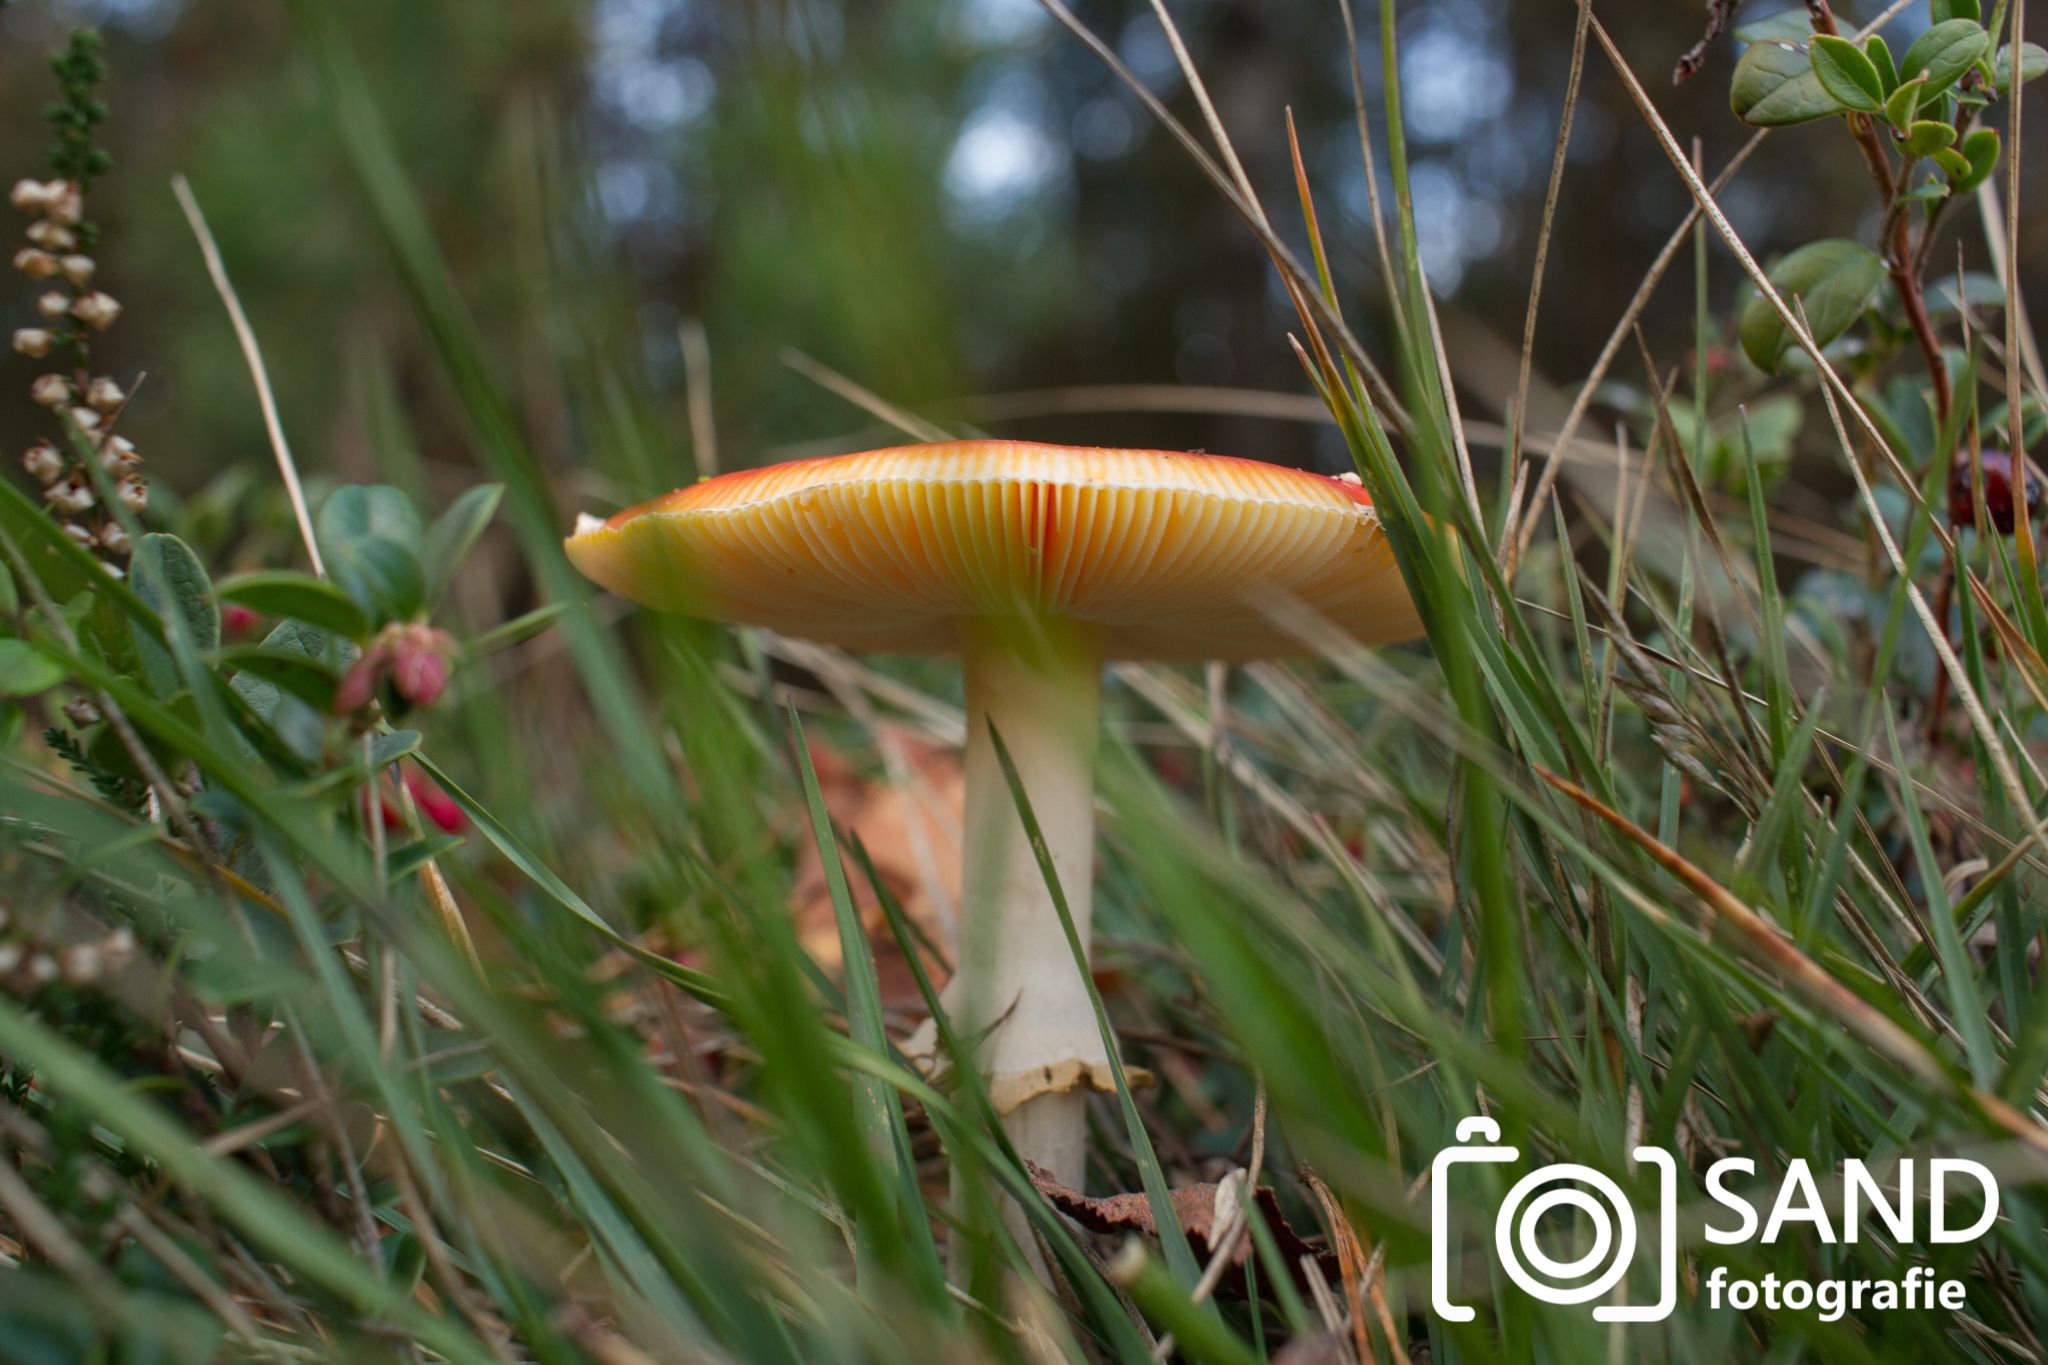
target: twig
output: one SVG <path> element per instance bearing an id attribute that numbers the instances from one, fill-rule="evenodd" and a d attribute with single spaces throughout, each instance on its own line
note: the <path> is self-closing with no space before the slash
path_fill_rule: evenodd
<path id="1" fill-rule="evenodd" d="M 1553 151 L 1553 159 L 1541 215 L 1524 324 L 1514 407 L 1508 418 L 1511 429 L 1510 446 L 1519 467 L 1532 373 L 1534 344 L 1541 292 L 1583 70 L 1592 7 L 1590 3 L 1579 7 L 1560 123 Z M 1513 543 L 1512 533 L 1518 522 L 1519 507 L 1511 497 L 1502 549 Z"/>
<path id="2" fill-rule="evenodd" d="M 255 335 L 225 269 L 219 249 L 185 177 L 181 174 L 172 176 L 172 188 L 199 244 L 209 275 L 227 311 L 255 385 L 266 428 L 308 556 L 316 574 L 326 576 L 305 495 L 281 423 L 277 405 Z"/>

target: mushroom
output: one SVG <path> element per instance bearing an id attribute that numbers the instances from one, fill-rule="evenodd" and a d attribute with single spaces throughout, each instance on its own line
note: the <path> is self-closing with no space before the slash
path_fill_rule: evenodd
<path id="1" fill-rule="evenodd" d="M 963 1037 L 977 1038 L 991 1099 L 1019 1152 L 1074 1189 L 1084 1182 L 1085 1092 L 1114 1088 L 1091 1002 L 990 740 L 993 727 L 1012 758 L 1084 946 L 1089 940 L 1094 821 L 1093 786 L 1101 670 L 1105 660 L 1246 661 L 1303 652 L 1263 606 L 1290 597 L 1369 644 L 1414 636 L 1420 626 L 1369 499 L 1356 481 L 1216 455 L 966 440 L 800 461 L 714 477 L 600 521 L 586 517 L 565 544 L 570 561 L 601 586 L 646 605 L 865 651 L 960 655 L 964 664 L 967 729 L 962 906 L 956 969 L 946 997 Z"/>

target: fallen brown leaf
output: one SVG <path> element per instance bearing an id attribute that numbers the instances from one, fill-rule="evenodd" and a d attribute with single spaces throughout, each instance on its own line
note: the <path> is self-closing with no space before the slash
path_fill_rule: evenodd
<path id="1" fill-rule="evenodd" d="M 964 779 L 958 755 L 924 742 L 905 730 L 891 731 L 910 769 L 910 790 L 903 790 L 883 778 L 865 776 L 841 753 L 815 741 L 809 749 L 827 811 L 836 829 L 864 845 L 881 881 L 913 927 L 934 945 L 949 945 L 953 935 L 947 912 L 933 897 L 934 882 L 942 896 L 957 902 L 961 874 L 958 835 L 964 812 Z M 800 944 L 827 970 L 837 971 L 843 959 L 823 862 L 808 837 L 801 842 L 792 896 L 794 924 Z M 845 868 L 852 897 L 875 956 L 880 988 L 885 1002 L 901 1006 L 918 1000 L 915 981 L 891 933 L 872 885 L 850 857 Z M 945 984 L 946 966 L 927 951 L 920 956 L 936 987 Z"/>
<path id="2" fill-rule="evenodd" d="M 1148 1196 L 1140 1191 L 1092 1198 L 1063 1185 L 1033 1163 L 1025 1163 L 1033 1184 L 1058 1210 L 1082 1226 L 1096 1232 L 1136 1234 L 1156 1238 L 1157 1232 Z M 1218 1182 L 1206 1182 L 1170 1189 L 1169 1194 L 1176 1215 L 1198 1260 L 1206 1264 L 1217 1252 L 1211 1239 L 1228 1231 L 1216 1220 Z M 1326 1276 L 1337 1274 L 1339 1264 L 1334 1253 L 1305 1241 L 1283 1218 L 1273 1187 L 1260 1185 L 1255 1192 L 1256 1205 L 1296 1283 L 1305 1286 L 1300 1265 L 1301 1257 L 1312 1256 Z M 1216 1292 L 1241 1297 L 1244 1291 L 1242 1277 L 1225 1276 Z M 1251 1238 L 1241 1239 L 1230 1264 L 1240 1268 L 1253 1250 Z"/>

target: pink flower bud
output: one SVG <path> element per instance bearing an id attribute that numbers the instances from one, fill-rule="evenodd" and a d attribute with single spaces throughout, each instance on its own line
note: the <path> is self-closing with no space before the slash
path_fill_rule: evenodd
<path id="1" fill-rule="evenodd" d="M 333 705 L 334 712 L 339 715 L 348 715 L 366 709 L 374 699 L 390 658 L 390 647 L 380 636 L 352 665 L 337 687 Z"/>
<path id="2" fill-rule="evenodd" d="M 436 828 L 447 834 L 460 834 L 468 828 L 468 818 L 460 806 L 422 772 L 408 766 L 405 770 L 403 778 L 406 788 L 412 796 L 421 815 Z"/>
<path id="3" fill-rule="evenodd" d="M 446 690 L 455 644 L 451 636 L 422 622 L 389 625 L 380 631 L 337 687 L 334 709 L 339 714 L 351 714 L 366 707 L 388 683 L 391 692 L 384 699 L 398 709 L 431 706 Z"/>
<path id="4" fill-rule="evenodd" d="M 393 644 L 393 685 L 398 694 L 413 706 L 430 707 L 445 690 L 450 670 L 449 656 L 454 642 L 443 631 L 421 624 L 403 628 Z"/>

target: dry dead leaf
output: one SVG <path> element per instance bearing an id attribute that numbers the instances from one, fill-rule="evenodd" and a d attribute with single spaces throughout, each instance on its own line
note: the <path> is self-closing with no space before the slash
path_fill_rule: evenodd
<path id="1" fill-rule="evenodd" d="M 959 833 L 964 817 L 964 775 L 956 752 L 927 743 L 909 731 L 893 728 L 888 737 L 898 745 L 911 774 L 907 789 L 859 771 L 845 755 L 814 740 L 809 749 L 828 813 L 839 832 L 857 838 L 866 849 L 881 880 L 919 935 L 947 949 L 954 938 L 948 908 L 957 902 L 961 876 Z M 837 971 L 842 961 L 837 925 L 823 864 L 814 845 L 805 838 L 799 851 L 793 897 L 794 924 L 800 944 L 827 970 Z M 874 954 L 884 1003 L 903 1005 L 918 1001 L 915 982 L 865 874 L 849 858 L 846 868 L 850 890 Z M 928 951 L 920 957 L 936 988 L 946 981 L 946 967 Z M 943 908 L 933 894 L 934 886 L 948 904 Z"/>
<path id="2" fill-rule="evenodd" d="M 1034 1185 L 1058 1210 L 1087 1229 L 1105 1233 L 1131 1233 L 1156 1238 L 1157 1232 L 1148 1196 L 1139 1192 L 1091 1198 L 1059 1183 L 1041 1168 L 1027 1162 L 1027 1171 Z M 1211 1238 L 1227 1231 L 1228 1207 L 1218 1217 L 1219 1182 L 1205 1182 L 1171 1189 L 1169 1194 L 1175 1213 L 1198 1260 L 1205 1263 L 1216 1253 Z M 1326 1275 L 1337 1272 L 1338 1262 L 1333 1252 L 1305 1241 L 1283 1218 L 1273 1187 L 1262 1185 L 1256 1189 L 1255 1203 L 1284 1260 L 1299 1281 L 1301 1257 L 1313 1257 Z M 1243 1278 L 1226 1275 L 1218 1286 L 1218 1294 L 1243 1295 Z M 1251 1238 L 1241 1239 L 1231 1263 L 1240 1268 L 1252 1251 Z"/>

